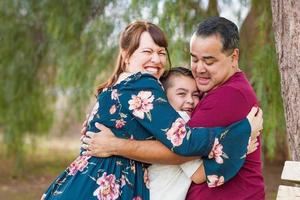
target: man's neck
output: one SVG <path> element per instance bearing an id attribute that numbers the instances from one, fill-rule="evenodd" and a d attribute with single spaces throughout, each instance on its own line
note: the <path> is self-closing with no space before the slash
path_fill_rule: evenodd
<path id="1" fill-rule="evenodd" d="M 243 71 L 241 70 L 238 68 L 231 73 L 225 78 L 223 78 L 225 79 L 209 91 L 206 93 L 208 93 L 215 90 L 216 89 L 223 85 L 231 79 L 236 73 L 241 72 Z"/>

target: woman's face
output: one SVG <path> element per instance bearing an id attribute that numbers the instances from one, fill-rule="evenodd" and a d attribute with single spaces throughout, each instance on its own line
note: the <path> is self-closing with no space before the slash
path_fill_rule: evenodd
<path id="1" fill-rule="evenodd" d="M 157 78 L 158 78 L 163 74 L 165 65 L 166 65 L 167 56 L 166 49 L 163 47 L 158 46 L 153 40 L 149 32 L 143 32 L 141 35 L 140 39 L 139 46 L 129 58 L 127 61 L 126 71 L 129 72 L 133 73 L 140 72 L 146 72 L 151 74 Z"/>
<path id="2" fill-rule="evenodd" d="M 196 82 L 193 78 L 181 75 L 177 76 L 174 76 L 170 77 L 170 85 L 171 85 L 166 91 L 167 97 L 169 101 L 169 102 L 174 109 L 178 111 L 185 111 L 190 117 L 195 107 L 199 102 L 199 98 L 200 94 L 197 88 Z"/>

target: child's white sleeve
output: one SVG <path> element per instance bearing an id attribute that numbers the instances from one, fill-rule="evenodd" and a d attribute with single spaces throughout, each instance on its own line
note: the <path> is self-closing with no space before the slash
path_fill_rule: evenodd
<path id="1" fill-rule="evenodd" d="M 188 122 L 190 120 L 190 116 L 184 111 L 177 111 L 177 112 L 182 118 L 185 122 Z"/>
<path id="2" fill-rule="evenodd" d="M 186 175 L 190 178 L 202 164 L 202 162 L 203 164 L 202 159 L 197 159 L 199 160 L 194 160 L 187 162 L 184 163 L 180 165 L 180 167 Z"/>
<path id="3" fill-rule="evenodd" d="M 187 162 L 186 162 L 180 165 L 180 167 L 186 175 L 190 178 L 202 164 L 202 159 L 197 159 L 199 160 L 195 160 Z M 186 112 L 182 111 L 177 111 L 182 118 L 187 122 L 188 122 L 190 118 L 188 114 Z"/>

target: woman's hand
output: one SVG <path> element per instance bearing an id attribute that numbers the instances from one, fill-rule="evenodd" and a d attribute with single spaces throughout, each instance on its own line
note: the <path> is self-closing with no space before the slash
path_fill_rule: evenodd
<path id="1" fill-rule="evenodd" d="M 86 132 L 87 128 L 87 124 L 89 115 L 87 113 L 85 121 L 83 122 L 81 132 L 80 132 L 82 136 L 84 136 Z"/>
<path id="2" fill-rule="evenodd" d="M 251 128 L 251 140 L 253 140 L 257 138 L 260 134 L 260 133 L 263 128 L 263 112 L 260 108 L 256 107 L 252 107 L 252 108 L 248 115 L 247 116 L 247 120 L 248 118 Z"/>
<path id="3" fill-rule="evenodd" d="M 108 157 L 114 155 L 120 140 L 122 140 L 116 137 L 115 137 L 111 130 L 103 125 L 98 123 L 95 123 L 96 127 L 101 131 L 97 133 L 87 131 L 82 139 L 82 143 L 81 147 L 87 151 L 83 151 L 83 155 L 99 157 Z"/>

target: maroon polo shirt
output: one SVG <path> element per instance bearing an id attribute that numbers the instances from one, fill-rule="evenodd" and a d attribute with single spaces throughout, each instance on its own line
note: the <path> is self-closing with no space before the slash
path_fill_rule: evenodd
<path id="1" fill-rule="evenodd" d="M 226 126 L 244 118 L 248 113 L 253 105 L 257 105 L 258 104 L 255 93 L 253 89 L 242 72 L 237 72 L 232 77 L 219 87 L 207 93 L 207 95 L 200 101 L 195 110 L 189 123 L 190 127 L 203 127 Z M 189 200 L 262 200 L 265 198 L 264 181 L 263 183 L 261 156 L 261 142 L 259 138 L 259 146 L 257 150 L 251 154 L 247 155 L 245 163 L 236 176 L 221 186 L 213 188 L 209 188 L 206 183 L 200 184 L 192 184 L 189 189 L 186 199 Z"/>

